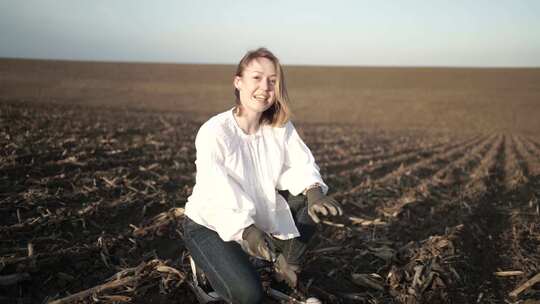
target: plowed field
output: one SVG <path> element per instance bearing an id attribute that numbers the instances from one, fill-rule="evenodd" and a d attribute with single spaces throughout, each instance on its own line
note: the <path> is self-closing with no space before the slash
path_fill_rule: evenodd
<path id="1" fill-rule="evenodd" d="M 388 131 L 355 128 L 348 125 L 328 124 L 321 125 L 297 124 L 297 128 L 315 156 L 333 196 L 343 203 L 344 217 L 323 223 L 310 252 L 298 292 L 284 290 L 298 297 L 316 296 L 326 303 L 506 303 L 521 303 L 525 300 L 540 299 L 540 284 L 525 288 L 511 297 L 510 293 L 540 272 L 540 138 L 509 133 L 469 133 L 429 132 L 420 130 Z M 181 230 L 182 208 L 194 184 L 194 138 L 201 122 L 192 120 L 185 114 L 7 101 L 0 105 L 0 303 L 6 303 L 74 303 L 78 301 L 86 303 L 196 303 L 195 297 L 187 285 L 191 279 Z"/>

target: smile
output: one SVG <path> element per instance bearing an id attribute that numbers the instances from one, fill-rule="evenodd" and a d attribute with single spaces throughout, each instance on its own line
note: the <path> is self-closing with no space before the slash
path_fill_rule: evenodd
<path id="1" fill-rule="evenodd" d="M 269 96 L 265 95 L 257 95 L 253 97 L 258 101 L 266 101 Z"/>

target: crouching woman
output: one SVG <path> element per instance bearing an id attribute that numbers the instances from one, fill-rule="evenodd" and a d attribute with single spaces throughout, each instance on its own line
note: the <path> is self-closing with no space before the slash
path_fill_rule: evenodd
<path id="1" fill-rule="evenodd" d="M 275 272 L 293 288 L 297 283 L 297 274 L 301 269 L 303 256 L 306 251 L 308 242 L 314 234 L 320 215 L 341 215 L 341 209 L 335 200 L 325 195 L 329 189 L 322 179 L 312 153 L 299 136 L 289 118 L 290 114 L 284 76 L 279 60 L 267 49 L 262 48 L 249 52 L 240 60 L 233 82 L 236 96 L 236 106 L 211 118 L 201 126 L 196 137 L 196 183 L 185 207 L 184 235 L 186 246 L 198 267 L 203 270 L 213 288 L 230 303 L 260 303 L 264 295 L 259 277 L 249 259 L 249 255 L 274 262 Z"/>

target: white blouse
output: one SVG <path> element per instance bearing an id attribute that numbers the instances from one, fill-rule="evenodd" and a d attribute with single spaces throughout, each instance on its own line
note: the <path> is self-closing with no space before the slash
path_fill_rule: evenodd
<path id="1" fill-rule="evenodd" d="M 241 241 L 244 228 L 252 224 L 280 239 L 289 239 L 299 236 L 288 203 L 276 190 L 287 190 L 294 195 L 298 195 L 312 184 L 319 183 L 325 194 L 329 189 L 320 176 L 319 169 L 311 152 L 299 136 L 291 122 L 280 128 L 262 124 L 256 134 L 247 135 L 238 125 L 231 109 L 213 117 L 201 126 L 195 139 L 196 153 L 196 183 L 185 207 L 185 214 L 195 222 L 217 232 L 224 241 Z"/>

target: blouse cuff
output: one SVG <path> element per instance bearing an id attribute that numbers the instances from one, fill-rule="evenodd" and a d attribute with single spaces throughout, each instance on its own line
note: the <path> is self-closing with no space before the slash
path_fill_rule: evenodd
<path id="1" fill-rule="evenodd" d="M 322 188 L 319 182 L 312 184 L 305 189 L 302 193 L 304 195 L 306 195 L 308 191 L 314 188 L 318 188 L 317 187 L 322 189 Z"/>

